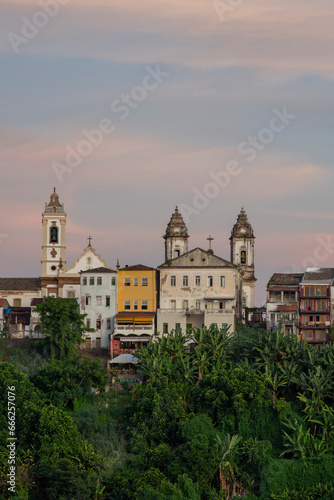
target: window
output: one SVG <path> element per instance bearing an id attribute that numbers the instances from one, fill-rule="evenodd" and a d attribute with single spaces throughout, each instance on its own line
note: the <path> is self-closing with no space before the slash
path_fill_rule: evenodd
<path id="1" fill-rule="evenodd" d="M 102 320 L 98 319 L 96 321 L 96 330 L 100 330 L 101 328 L 101 321 Z"/>
<path id="2" fill-rule="evenodd" d="M 243 250 L 241 252 L 241 264 L 246 264 L 247 262 L 247 257 L 246 252 L 247 251 Z"/>
<path id="3" fill-rule="evenodd" d="M 219 304 L 219 309 L 221 310 L 225 309 L 226 305 L 225 301 L 220 301 Z"/>
<path id="4" fill-rule="evenodd" d="M 109 318 L 107 318 L 106 323 L 106 327 L 108 330 L 111 329 L 111 319 Z"/>
<path id="5" fill-rule="evenodd" d="M 208 285 L 209 287 L 213 287 L 213 276 L 208 276 Z"/>
<path id="6" fill-rule="evenodd" d="M 181 327 L 180 323 L 176 323 L 175 326 L 175 330 L 176 332 L 180 332 L 181 331 Z"/>
<path id="7" fill-rule="evenodd" d="M 124 303 L 124 310 L 130 310 L 131 304 L 130 306 L 130 302 L 129 300 L 125 300 Z"/>
<path id="8" fill-rule="evenodd" d="M 131 278 L 124 278 L 124 286 L 131 286 Z"/>
<path id="9" fill-rule="evenodd" d="M 195 306 L 196 310 L 200 310 L 201 303 L 200 300 L 196 300 Z"/>
<path id="10" fill-rule="evenodd" d="M 176 300 L 171 300 L 171 308 L 172 310 L 176 310 Z"/>
<path id="11" fill-rule="evenodd" d="M 221 287 L 225 288 L 225 276 L 220 276 L 220 287 Z"/>
<path id="12" fill-rule="evenodd" d="M 196 276 L 195 279 L 195 286 L 200 286 L 201 284 L 201 278 L 200 276 Z"/>
<path id="13" fill-rule="evenodd" d="M 188 332 L 190 332 L 192 328 L 192 324 L 191 323 L 187 323 L 186 326 L 187 333 Z"/>
<path id="14" fill-rule="evenodd" d="M 176 276 L 171 276 L 171 286 L 174 287 L 176 286 Z"/>
<path id="15" fill-rule="evenodd" d="M 316 330 L 315 339 L 318 341 L 326 341 L 327 337 L 326 332 L 322 330 Z"/>
<path id="16" fill-rule="evenodd" d="M 188 300 L 183 300 L 182 304 L 182 308 L 184 309 L 188 309 Z"/>
<path id="17" fill-rule="evenodd" d="M 114 286 L 116 285 L 116 277 L 112 277 L 111 280 L 111 285 Z"/>
<path id="18" fill-rule="evenodd" d="M 97 277 L 97 285 L 102 285 L 102 277 Z"/>
<path id="19" fill-rule="evenodd" d="M 14 307 L 21 307 L 21 299 L 14 299 Z"/>
<path id="20" fill-rule="evenodd" d="M 90 277 L 89 282 L 90 285 L 94 285 L 94 284 L 95 280 L 94 282 L 94 277 Z"/>
<path id="21" fill-rule="evenodd" d="M 163 323 L 163 332 L 164 334 L 168 334 L 168 323 Z"/>
<path id="22" fill-rule="evenodd" d="M 246 306 L 246 298 L 244 295 L 242 298 L 242 307 L 245 308 Z"/>
<path id="23" fill-rule="evenodd" d="M 70 298 L 75 298 L 75 291 L 71 290 L 70 289 L 67 293 L 67 297 Z"/>
<path id="24" fill-rule="evenodd" d="M 138 310 L 138 301 L 136 300 L 135 299 L 133 303 L 134 307 L 134 310 Z"/>
<path id="25" fill-rule="evenodd" d="M 106 296 L 106 307 L 110 307 L 110 296 Z"/>
<path id="26" fill-rule="evenodd" d="M 207 301 L 206 307 L 208 310 L 212 310 L 213 308 L 213 301 L 209 300 L 211 301 Z"/>
<path id="27" fill-rule="evenodd" d="M 86 325 L 89 329 L 91 326 L 91 321 L 88 317 L 86 320 Z"/>
<path id="28" fill-rule="evenodd" d="M 146 300 L 142 300 L 141 305 L 141 309 L 143 310 L 147 310 L 148 308 L 148 301 Z"/>
<path id="29" fill-rule="evenodd" d="M 134 278 L 134 286 L 138 286 L 138 278 Z"/>
<path id="30" fill-rule="evenodd" d="M 319 311 L 326 311 L 328 307 L 327 305 L 327 301 L 323 300 L 316 300 L 315 304 L 316 306 L 316 310 Z"/>
<path id="31" fill-rule="evenodd" d="M 85 299 L 85 304 L 89 306 L 91 305 L 91 296 L 87 295 Z"/>
<path id="32" fill-rule="evenodd" d="M 305 297 L 322 296 L 327 296 L 327 287 L 325 286 L 305 286 L 304 289 L 304 295 Z"/>
<path id="33" fill-rule="evenodd" d="M 84 277 L 82 281 L 82 283 L 85 287 L 87 284 L 87 277 Z"/>
<path id="34" fill-rule="evenodd" d="M 227 325 L 228 327 L 227 323 L 222 323 L 222 329 L 227 329 Z"/>
<path id="35" fill-rule="evenodd" d="M 175 251 L 174 249 L 174 258 L 176 258 L 180 256 L 180 250 L 176 249 Z"/>
<path id="36" fill-rule="evenodd" d="M 183 287 L 188 287 L 188 276 L 183 276 Z"/>
<path id="37" fill-rule="evenodd" d="M 142 278 L 142 286 L 148 286 L 148 278 Z"/>
<path id="38" fill-rule="evenodd" d="M 101 306 L 102 304 L 102 296 L 96 296 L 96 304 L 97 306 Z"/>
<path id="39" fill-rule="evenodd" d="M 313 341 L 313 331 L 303 331 L 303 339 L 309 341 Z"/>
<path id="40" fill-rule="evenodd" d="M 50 229 L 50 243 L 58 243 L 58 229 L 54 224 Z"/>

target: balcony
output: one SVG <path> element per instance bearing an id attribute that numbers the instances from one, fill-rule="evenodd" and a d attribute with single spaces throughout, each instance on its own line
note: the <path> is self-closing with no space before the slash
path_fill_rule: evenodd
<path id="1" fill-rule="evenodd" d="M 235 312 L 231 309 L 209 309 L 211 310 L 207 309 L 205 311 L 206 314 L 232 314 Z"/>
<path id="2" fill-rule="evenodd" d="M 116 325 L 114 333 L 114 335 L 120 334 L 121 335 L 132 335 L 130 334 L 139 335 L 153 335 L 154 333 L 154 329 L 153 325 Z"/>

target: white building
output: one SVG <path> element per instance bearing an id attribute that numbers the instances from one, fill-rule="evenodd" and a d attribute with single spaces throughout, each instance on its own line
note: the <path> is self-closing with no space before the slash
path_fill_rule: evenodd
<path id="1" fill-rule="evenodd" d="M 239 267 L 215 255 L 211 248 L 207 251 L 200 248 L 187 252 L 188 233 L 182 217 L 176 208 L 165 234 L 166 262 L 159 267 L 160 273 L 160 301 L 157 316 L 157 329 L 160 334 L 175 330 L 181 330 L 185 332 L 187 328 L 194 327 L 200 328 L 204 326 L 208 327 L 212 324 L 216 324 L 218 328 L 230 326 L 230 331 L 234 331 L 236 318 L 240 319 L 242 312 L 242 273 Z M 170 259 L 173 255 L 178 255 L 174 258 Z M 210 248 L 212 240 L 210 236 Z"/>
<path id="2" fill-rule="evenodd" d="M 101 267 L 80 272 L 80 312 L 87 315 L 85 319 L 88 327 L 94 329 L 93 333 L 88 331 L 85 337 L 87 340 L 87 347 L 108 349 L 110 345 L 110 339 L 114 331 L 115 316 L 117 311 L 117 271 L 110 268 Z"/>

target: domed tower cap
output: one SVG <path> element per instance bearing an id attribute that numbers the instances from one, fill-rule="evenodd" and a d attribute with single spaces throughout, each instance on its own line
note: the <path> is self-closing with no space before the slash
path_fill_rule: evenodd
<path id="1" fill-rule="evenodd" d="M 254 237 L 254 234 L 253 229 L 251 225 L 248 220 L 247 214 L 243 207 L 242 207 L 237 219 L 237 221 L 232 230 L 231 236 L 233 237 L 238 236 L 250 237 Z"/>
<path id="2" fill-rule="evenodd" d="M 59 202 L 59 197 L 57 193 L 56 192 L 56 188 L 54 188 L 54 190 L 52 194 L 50 196 L 50 200 L 48 205 L 46 206 L 53 207 L 60 207 L 64 206 Z"/>
<path id="3" fill-rule="evenodd" d="M 188 231 L 183 219 L 182 216 L 178 210 L 178 208 L 176 205 L 175 211 L 172 216 L 167 226 L 166 232 L 164 236 L 165 239 L 171 237 L 176 237 L 180 236 L 184 238 L 189 238 Z"/>

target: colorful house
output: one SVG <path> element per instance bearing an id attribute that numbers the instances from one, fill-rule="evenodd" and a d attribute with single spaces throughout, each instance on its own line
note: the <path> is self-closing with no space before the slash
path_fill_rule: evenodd
<path id="1" fill-rule="evenodd" d="M 116 321 L 114 333 L 111 342 L 111 356 L 113 357 L 119 354 L 130 352 L 131 353 L 140 348 L 151 339 L 155 331 L 155 321 L 157 305 L 157 278 L 156 269 L 139 264 L 132 266 L 126 266 L 118 271 L 118 312 L 116 316 Z"/>

